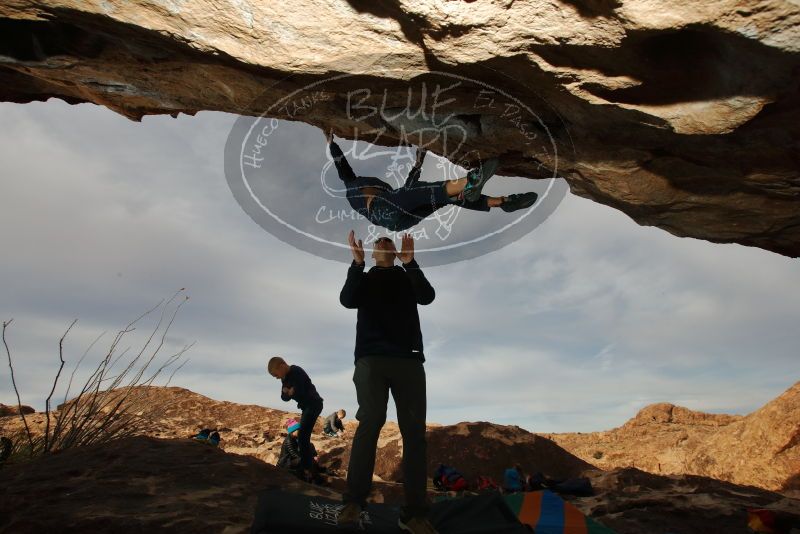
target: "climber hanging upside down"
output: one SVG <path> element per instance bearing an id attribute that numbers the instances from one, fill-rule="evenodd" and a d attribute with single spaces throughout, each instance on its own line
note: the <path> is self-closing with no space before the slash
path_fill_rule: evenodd
<path id="1" fill-rule="evenodd" d="M 425 149 L 418 149 L 415 163 L 404 185 L 396 189 L 376 177 L 356 176 L 340 148 L 334 140 L 333 133 L 329 132 L 327 136 L 330 151 L 340 178 L 347 187 L 346 196 L 352 208 L 371 222 L 392 231 L 402 231 L 414 226 L 442 207 L 454 204 L 470 210 L 487 211 L 494 207 L 499 207 L 507 212 L 528 208 L 536 202 L 538 195 L 533 192 L 497 197 L 490 197 L 481 194 L 481 190 L 497 168 L 498 160 L 494 158 L 487 160 L 479 167 L 470 170 L 466 177 L 454 180 L 435 182 L 419 181 L 423 161 L 426 153 Z"/>

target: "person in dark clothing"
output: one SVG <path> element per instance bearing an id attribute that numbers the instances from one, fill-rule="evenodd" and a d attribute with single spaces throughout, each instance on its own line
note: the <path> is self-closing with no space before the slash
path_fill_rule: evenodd
<path id="1" fill-rule="evenodd" d="M 323 433 L 329 437 L 337 437 L 341 433 L 345 433 L 345 428 L 342 421 L 346 415 L 345 409 L 341 409 L 329 415 L 325 420 L 323 427 Z"/>
<path id="2" fill-rule="evenodd" d="M 323 408 L 323 401 L 309 377 L 301 367 L 287 364 L 281 357 L 272 357 L 268 364 L 268 372 L 274 377 L 282 381 L 281 399 L 284 401 L 295 400 L 301 412 L 300 427 L 298 438 L 299 451 L 301 456 L 301 466 L 309 480 L 316 476 L 316 467 L 313 461 L 310 439 L 313 428 Z"/>
<path id="3" fill-rule="evenodd" d="M 375 224 L 393 231 L 405 230 L 419 223 L 442 207 L 454 204 L 470 210 L 488 211 L 493 207 L 499 207 L 505 211 L 510 212 L 530 207 L 536 202 L 538 195 L 534 192 L 498 197 L 490 197 L 481 194 L 482 188 L 495 171 L 499 162 L 496 158 L 489 159 L 479 167 L 469 171 L 467 177 L 455 180 L 436 182 L 426 182 L 418 181 L 426 150 L 418 150 L 416 162 L 403 186 L 396 189 L 376 177 L 357 176 L 347 161 L 341 149 L 335 141 L 331 132 L 327 136 L 330 151 L 339 176 L 346 186 L 346 198 L 354 210 Z"/>
<path id="4" fill-rule="evenodd" d="M 354 260 L 349 268 L 346 281 L 340 293 L 340 303 L 347 308 L 357 309 L 354 380 L 359 408 L 356 417 L 359 422 L 353 441 L 347 477 L 347 491 L 344 496 L 345 505 L 339 515 L 340 524 L 358 521 L 371 487 L 379 433 L 386 419 L 388 398 L 390 391 L 396 404 L 398 421 L 403 441 L 403 464 L 405 503 L 398 525 L 407 532 L 432 534 L 436 532 L 427 518 L 429 510 L 426 494 L 427 477 L 426 466 L 426 390 L 423 346 L 417 306 L 429 304 L 435 299 L 435 292 L 414 259 L 414 241 L 409 235 L 403 236 L 401 253 L 389 238 L 377 239 L 372 255 L 377 265 L 366 272 L 362 242 L 350 231 L 349 240 Z M 396 258 L 400 259 L 402 267 L 394 264 Z"/>

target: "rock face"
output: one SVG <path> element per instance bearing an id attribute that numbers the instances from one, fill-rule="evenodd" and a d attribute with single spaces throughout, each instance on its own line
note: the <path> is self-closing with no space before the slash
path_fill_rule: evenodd
<path id="1" fill-rule="evenodd" d="M 252 456 L 270 464 L 276 464 L 286 433 L 285 421 L 290 418 L 299 419 L 299 413 L 214 400 L 179 387 L 140 387 L 130 396 L 136 404 L 142 406 L 158 406 L 157 416 L 139 429 L 142 435 L 165 439 L 186 439 L 204 428 L 217 429 L 221 436 L 220 447 L 228 452 Z M 429 472 L 433 473 L 440 462 L 456 466 L 472 481 L 478 475 L 489 475 L 501 481 L 504 469 L 518 462 L 531 472 L 539 471 L 553 478 L 574 478 L 593 466 L 565 451 L 548 439 L 516 427 L 482 423 L 460 423 L 456 425 L 429 425 L 428 445 L 429 455 Z M 381 431 L 374 474 L 381 480 L 395 482 L 402 480 L 402 442 L 398 424 L 388 421 Z M 321 463 L 339 473 L 346 472 L 350 455 L 350 446 L 357 423 L 347 418 L 344 423 L 348 432 L 344 437 L 328 438 L 322 435 L 323 418 L 319 418 L 312 435 L 312 442 L 320 454 Z M 8 418 L 0 422 L 0 435 L 16 435 L 23 428 L 19 419 Z M 34 433 L 42 433 L 46 421 L 43 412 L 28 418 L 28 423 Z M 455 442 L 459 443 L 458 447 L 451 446 Z"/>
<path id="2" fill-rule="evenodd" d="M 208 109 L 257 116 L 280 99 L 319 81 L 316 91 L 303 90 L 292 104 L 268 110 L 269 116 L 333 128 L 338 135 L 390 146 L 406 140 L 407 129 L 429 130 L 422 140 L 432 150 L 460 163 L 497 155 L 501 161 L 499 174 L 535 178 L 562 175 L 575 193 L 621 210 L 642 225 L 658 226 L 676 235 L 759 247 L 793 257 L 800 256 L 800 9 L 795 2 L 776 0 L 659 3 L 648 0 L 584 0 L 469 2 L 400 1 L 396 2 L 293 0 L 289 2 L 100 0 L 5 0 L 0 7 L 0 100 L 23 103 L 57 97 L 71 103 L 95 102 L 136 120 L 147 114 L 179 114 Z M 464 134 L 456 149 L 446 146 L 433 112 Z M 361 107 L 381 108 L 381 112 L 354 114 L 348 104 L 357 93 Z M 447 93 L 422 101 L 421 82 L 434 92 L 437 82 Z M 500 91 L 516 100 L 498 106 Z M 427 114 L 402 114 L 407 107 Z"/>
<path id="3" fill-rule="evenodd" d="M 700 413 L 669 404 L 657 404 L 646 407 L 621 427 L 610 431 L 582 434 L 553 434 L 548 436 L 559 445 L 579 457 L 603 469 L 632 467 L 659 474 L 693 474 L 775 490 L 800 491 L 800 381 L 781 395 L 760 409 L 744 417 Z"/>
<path id="4" fill-rule="evenodd" d="M 489 476 L 501 483 L 504 470 L 518 463 L 529 473 L 541 472 L 549 477 L 562 480 L 581 476 L 588 470 L 597 470 L 594 466 L 574 456 L 548 439 L 528 432 L 518 427 L 479 422 L 442 426 L 432 426 L 427 430 L 428 474 L 433 474 L 440 463 L 456 467 L 471 484 L 480 475 Z M 376 457 L 375 474 L 379 479 L 386 481 L 402 481 L 402 438 L 396 423 L 382 429 Z M 332 448 L 320 456 L 320 462 L 345 471 L 349 462 L 351 439 L 342 439 L 339 446 Z"/>
<path id="5" fill-rule="evenodd" d="M 800 386 L 800 382 L 760 409 L 746 416 L 707 414 L 664 403 L 647 406 L 621 427 L 606 432 L 537 435 L 517 427 L 480 422 L 445 425 L 430 424 L 428 428 L 429 474 L 441 463 L 455 466 L 471 481 L 480 474 L 500 480 L 504 469 L 518 462 L 529 473 L 539 471 L 552 478 L 562 479 L 580 476 L 588 471 L 633 468 L 660 475 L 695 475 L 800 495 Z M 286 433 L 284 423 L 289 418 L 298 418 L 300 414 L 259 406 L 217 401 L 179 387 L 140 387 L 133 396 L 137 403 L 160 407 L 157 417 L 140 428 L 142 434 L 153 438 L 185 439 L 203 428 L 218 429 L 222 439 L 220 447 L 228 452 L 252 456 L 272 465 L 276 463 Z M 377 479 L 389 482 L 402 481 L 402 441 L 397 423 L 387 422 L 380 434 L 375 471 Z M 336 438 L 323 437 L 321 417 L 311 436 L 322 462 L 340 475 L 347 471 L 351 439 L 358 423 L 350 419 L 345 420 L 347 435 Z M 15 436 L 23 429 L 19 417 L 0 418 L 0 435 Z M 41 433 L 45 425 L 44 413 L 34 413 L 26 419 L 34 434 Z"/>

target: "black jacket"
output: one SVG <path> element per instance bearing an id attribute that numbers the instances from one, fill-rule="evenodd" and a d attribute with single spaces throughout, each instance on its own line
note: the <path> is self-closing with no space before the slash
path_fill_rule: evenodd
<path id="1" fill-rule="evenodd" d="M 281 397 L 283 401 L 288 401 L 294 399 L 297 403 L 299 409 L 302 410 L 306 407 L 320 403 L 320 405 L 323 401 L 306 372 L 300 367 L 292 364 L 288 373 L 282 380 L 282 387 L 294 387 L 294 394 L 290 396 L 282 392 Z"/>
<path id="2" fill-rule="evenodd" d="M 414 358 L 425 361 L 417 304 L 430 304 L 435 299 L 435 291 L 422 272 L 415 260 L 402 266 L 382 267 L 375 266 L 364 274 L 364 264 L 352 263 L 348 271 L 347 279 L 340 293 L 340 303 L 347 308 L 358 309 L 356 341 L 354 355 L 356 360 L 364 356 L 394 356 Z"/>

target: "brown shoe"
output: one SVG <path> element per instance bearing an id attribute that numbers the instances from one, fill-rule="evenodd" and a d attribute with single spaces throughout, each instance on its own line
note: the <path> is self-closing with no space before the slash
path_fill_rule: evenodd
<path id="1" fill-rule="evenodd" d="M 356 503 L 352 502 L 347 502 L 339 512 L 337 519 L 337 523 L 346 525 L 359 523 L 362 511 L 360 506 Z"/>
<path id="2" fill-rule="evenodd" d="M 402 519 L 398 519 L 398 525 L 401 530 L 415 534 L 438 534 L 438 531 L 433 526 L 427 518 L 421 517 L 414 517 L 404 522 Z"/>

